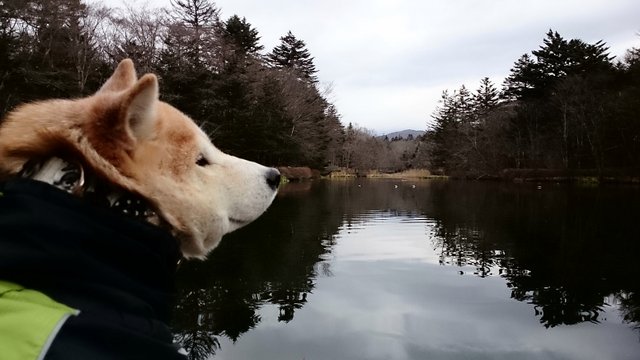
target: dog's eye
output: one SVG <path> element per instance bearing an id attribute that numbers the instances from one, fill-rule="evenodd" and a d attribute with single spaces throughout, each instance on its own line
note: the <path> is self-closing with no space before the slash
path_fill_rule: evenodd
<path id="1" fill-rule="evenodd" d="M 210 165 L 210 162 L 205 158 L 203 154 L 200 154 L 197 159 L 196 161 L 196 165 L 204 167 L 205 166 Z"/>

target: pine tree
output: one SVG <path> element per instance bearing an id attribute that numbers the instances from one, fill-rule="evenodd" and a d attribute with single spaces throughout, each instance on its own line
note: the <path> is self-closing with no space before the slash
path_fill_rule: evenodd
<path id="1" fill-rule="evenodd" d="M 532 51 L 533 58 L 525 53 L 514 65 L 509 76 L 504 82 L 504 93 L 507 98 L 515 99 L 532 98 L 540 98 L 553 90 L 560 80 L 572 75 L 593 74 L 613 69 L 612 58 L 608 53 L 608 48 L 601 40 L 593 44 L 588 44 L 578 39 L 566 40 L 557 32 L 549 30 L 539 49 Z"/>
<path id="2" fill-rule="evenodd" d="M 455 93 L 451 96 L 446 89 L 441 95 L 440 104 L 433 113 L 432 117 L 434 121 L 431 125 L 428 131 L 428 137 L 432 142 L 430 150 L 431 163 L 434 167 L 439 168 L 446 169 L 452 159 L 452 155 L 449 146 L 457 136 L 458 130 L 458 124 L 456 120 L 457 114 L 457 110 L 455 104 Z"/>
<path id="3" fill-rule="evenodd" d="M 21 0 L 0 1 L 0 114 L 21 102 L 45 98 L 77 96 L 96 89 L 86 85 L 100 77 L 96 72 L 103 64 L 97 49 L 95 33 L 91 24 L 96 18 L 85 3 L 79 0 Z"/>
<path id="4" fill-rule="evenodd" d="M 219 10 L 208 0 L 171 0 L 172 10 L 168 15 L 173 19 L 173 23 L 169 27 L 169 33 L 166 38 L 172 38 L 174 45 L 183 48 L 179 51 L 196 67 L 209 67 L 210 70 L 215 71 L 218 66 L 215 63 L 216 51 L 218 47 L 215 34 L 219 20 Z M 165 38 L 165 43 L 170 42 Z"/>
<path id="5" fill-rule="evenodd" d="M 469 123 L 473 121 L 473 96 L 469 90 L 467 89 L 465 85 L 462 85 L 458 91 L 454 93 L 454 110 L 456 114 L 455 121 L 459 123 Z"/>
<path id="6" fill-rule="evenodd" d="M 164 44 L 158 64 L 158 73 L 162 79 L 163 91 L 163 98 L 199 121 L 211 126 L 215 126 L 211 120 L 212 114 L 211 108 L 215 108 L 217 99 L 214 94 L 213 83 L 217 82 L 219 66 L 216 34 L 218 22 L 218 10 L 207 0 L 171 0 L 172 8 L 168 15 L 173 21 L 169 23 L 163 40 Z"/>
<path id="7" fill-rule="evenodd" d="M 242 20 L 238 15 L 232 15 L 223 25 L 223 33 L 222 35 L 225 43 L 230 44 L 241 50 L 247 54 L 255 54 L 264 49 L 264 47 L 259 44 L 260 37 L 257 30 L 249 24 L 243 16 Z"/>
<path id="8" fill-rule="evenodd" d="M 537 72 L 541 79 L 541 80 L 545 80 L 563 77 L 567 75 L 569 62 L 568 44 L 566 40 L 555 31 L 550 30 L 546 33 L 547 37 L 543 40 L 543 45 L 537 50 L 532 51 L 532 54 L 536 57 Z"/>
<path id="9" fill-rule="evenodd" d="M 313 62 L 314 59 L 306 48 L 304 41 L 297 39 L 290 30 L 286 35 L 280 38 L 281 44 L 274 48 L 272 52 L 267 55 L 267 59 L 270 65 L 276 68 L 285 69 L 291 69 L 295 71 L 305 79 L 315 84 L 318 81 L 316 76 L 314 75 L 317 71 Z"/>
<path id="10" fill-rule="evenodd" d="M 480 86 L 477 90 L 473 97 L 473 102 L 474 112 L 478 117 L 482 117 L 486 116 L 486 114 L 497 106 L 499 97 L 498 91 L 494 85 L 488 77 L 483 77 L 485 78 L 481 79 Z"/>
<path id="11" fill-rule="evenodd" d="M 535 63 L 529 54 L 524 54 L 516 61 L 513 67 L 510 71 L 510 75 L 505 80 L 503 84 L 503 91 L 502 96 L 508 100 L 513 100 L 531 96 L 536 92 L 538 77 Z"/>
<path id="12" fill-rule="evenodd" d="M 170 0 L 173 10 L 172 15 L 175 21 L 183 22 L 193 29 L 198 30 L 212 26 L 218 21 L 219 11 L 209 0 Z"/>

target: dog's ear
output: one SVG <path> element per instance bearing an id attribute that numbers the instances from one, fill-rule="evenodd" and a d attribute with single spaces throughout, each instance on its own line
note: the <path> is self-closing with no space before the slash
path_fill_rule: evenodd
<path id="1" fill-rule="evenodd" d="M 103 85 L 98 92 L 121 91 L 125 90 L 131 87 L 136 83 L 137 77 L 134 65 L 132 60 L 128 59 L 123 59 L 119 64 L 111 76 Z"/>
<path id="2" fill-rule="evenodd" d="M 155 75 L 151 74 L 146 74 L 135 83 L 132 88 L 123 95 L 122 108 L 124 117 L 125 123 L 133 138 L 137 140 L 145 140 L 154 136 L 156 124 L 156 114 L 159 96 L 158 81 Z"/>

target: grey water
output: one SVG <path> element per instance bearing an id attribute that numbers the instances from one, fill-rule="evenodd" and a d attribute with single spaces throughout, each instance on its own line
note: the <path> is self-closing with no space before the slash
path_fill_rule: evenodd
<path id="1" fill-rule="evenodd" d="M 178 340 L 192 359 L 309 359 L 640 359 L 640 188 L 627 186 L 584 187 L 555 184 L 512 184 L 483 182 L 372 180 L 336 180 L 286 184 L 270 209 L 258 221 L 226 237 L 207 261 L 183 263 L 178 274 L 178 296 L 173 327 Z"/>

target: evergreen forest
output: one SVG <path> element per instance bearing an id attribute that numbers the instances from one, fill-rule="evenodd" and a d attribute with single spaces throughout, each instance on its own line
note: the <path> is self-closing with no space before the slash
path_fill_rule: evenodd
<path id="1" fill-rule="evenodd" d="M 477 178 L 499 176 L 506 169 L 556 169 L 597 173 L 638 174 L 640 166 L 640 48 L 629 49 L 622 59 L 615 60 L 602 40 L 592 44 L 577 39 L 566 39 L 552 29 L 545 34 L 539 47 L 515 60 L 508 77 L 499 87 L 488 78 L 482 78 L 476 91 L 463 86 L 454 90 L 445 90 L 435 112 L 425 115 L 425 134 L 416 138 L 391 140 L 353 124 L 342 124 L 340 112 L 330 100 L 330 87 L 319 83 L 313 57 L 304 41 L 291 32 L 283 34 L 278 45 L 270 50 L 261 45 L 259 32 L 246 18 L 236 15 L 225 19 L 211 0 L 171 0 L 171 7 L 155 9 L 140 7 L 113 8 L 80 0 L 2 0 L 0 4 L 0 118 L 19 103 L 56 97 L 67 98 L 86 96 L 95 92 L 121 59 L 132 58 L 140 75 L 151 71 L 159 76 L 161 88 L 161 98 L 192 117 L 211 137 L 215 145 L 231 154 L 274 166 L 307 166 L 322 170 L 345 168 L 391 172 L 414 168 L 426 168 L 436 173 Z"/>
<path id="2" fill-rule="evenodd" d="M 431 167 L 448 174 L 459 174 L 472 177 L 493 176 L 506 169 L 556 169 L 594 175 L 622 175 L 637 174 L 640 167 L 640 49 L 629 49 L 622 61 L 614 62 L 605 43 L 601 41 L 591 44 L 575 39 L 568 40 L 550 29 L 539 48 L 521 56 L 514 64 L 500 91 L 486 76 L 474 93 L 464 85 L 452 92 L 445 90 L 424 139 L 428 149 Z"/>

